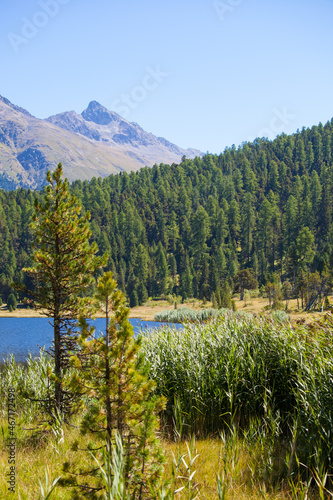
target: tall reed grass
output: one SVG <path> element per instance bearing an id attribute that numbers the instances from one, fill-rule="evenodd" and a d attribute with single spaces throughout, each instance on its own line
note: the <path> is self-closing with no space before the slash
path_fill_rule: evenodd
<path id="1" fill-rule="evenodd" d="M 333 447 L 333 385 L 332 316 L 328 315 L 326 320 L 311 327 L 302 326 L 292 327 L 285 319 L 256 317 L 251 315 L 226 314 L 205 324 L 186 324 L 183 331 L 166 328 L 156 331 L 146 332 L 143 341 L 143 349 L 150 364 L 150 376 L 157 382 L 157 392 L 166 396 L 168 402 L 164 417 L 165 424 L 171 429 L 175 400 L 180 406 L 183 418 L 185 432 L 199 435 L 226 432 L 235 425 L 245 440 L 253 440 L 260 456 L 260 463 L 266 455 L 265 473 L 258 471 L 256 476 L 275 475 L 280 479 L 298 473 L 315 476 L 313 471 L 332 471 Z"/>
<path id="2" fill-rule="evenodd" d="M 3 417 L 7 410 L 7 400 L 9 388 L 15 388 L 15 402 L 18 414 L 23 412 L 27 422 L 31 422 L 35 418 L 40 406 L 38 400 L 45 399 L 48 391 L 49 381 L 47 374 L 53 372 L 53 365 L 52 361 L 46 354 L 41 351 L 39 357 L 32 357 L 30 353 L 25 363 L 20 363 L 16 362 L 14 356 L 10 355 L 5 362 L 0 365 L 0 412 Z"/>
<path id="3" fill-rule="evenodd" d="M 174 323 L 195 322 L 200 322 L 223 316 L 227 314 L 230 314 L 230 310 L 226 309 L 220 309 L 208 308 L 201 310 L 197 311 L 186 307 L 182 307 L 177 309 L 161 311 L 154 316 L 154 321 Z"/>

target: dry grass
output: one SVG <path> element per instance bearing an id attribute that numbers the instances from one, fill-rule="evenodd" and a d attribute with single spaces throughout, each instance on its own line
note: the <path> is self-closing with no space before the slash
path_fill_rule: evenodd
<path id="1" fill-rule="evenodd" d="M 217 476 L 222 477 L 224 468 L 225 450 L 220 439 L 211 439 L 199 440 L 195 442 L 195 455 L 197 455 L 193 470 L 196 471 L 194 476 L 197 494 L 199 499 L 206 500 L 218 500 L 217 481 Z M 227 484 L 226 493 L 227 500 L 240 500 L 261 499 L 265 498 L 269 500 L 281 499 L 286 500 L 291 498 L 289 492 L 282 490 L 266 492 L 265 485 L 259 485 L 253 486 L 251 482 L 248 464 L 249 459 L 248 453 L 241 448 L 237 462 L 233 464 L 231 459 L 226 466 L 227 470 L 224 479 Z M 173 460 L 181 454 L 188 464 L 188 453 L 187 446 L 190 442 L 184 442 L 179 445 L 173 442 L 164 441 L 164 447 L 167 459 L 167 463 L 165 469 L 165 478 L 171 477 Z M 177 487 L 183 486 L 187 482 L 178 478 Z M 186 472 L 183 466 L 179 472 L 186 477 Z M 177 498 L 187 498 L 183 491 Z"/>
<path id="2" fill-rule="evenodd" d="M 234 300 L 236 304 L 237 310 L 243 310 L 248 312 L 261 313 L 265 311 L 269 312 L 268 307 L 269 303 L 267 298 L 263 298 L 259 297 L 249 299 L 245 302 L 236 297 Z M 290 299 L 288 306 L 288 313 L 292 321 L 296 321 L 302 318 L 307 322 L 311 322 L 313 319 L 318 318 L 324 314 L 320 312 L 306 312 L 298 307 L 297 299 Z M 283 304 L 285 305 L 285 301 Z M 299 303 L 300 306 L 300 300 Z"/>
<path id="3" fill-rule="evenodd" d="M 130 318 L 140 318 L 144 320 L 149 320 L 154 321 L 154 315 L 163 311 L 172 309 L 172 306 L 165 300 L 156 300 L 154 301 L 148 301 L 145 305 L 136 307 L 130 310 Z M 269 303 L 267 298 L 258 297 L 252 298 L 246 301 L 241 301 L 236 295 L 234 298 L 237 310 L 257 313 L 270 312 L 268 308 Z M 321 317 L 325 313 L 317 312 L 306 312 L 298 308 L 297 299 L 290 299 L 287 312 L 293 322 L 301 319 L 310 322 L 314 319 Z M 193 299 L 177 306 L 179 307 L 185 307 L 197 310 L 212 307 L 212 303 L 208 301 L 205 304 L 201 301 Z"/>
<path id="4" fill-rule="evenodd" d="M 167 300 L 149 300 L 145 305 L 132 308 L 129 315 L 130 318 L 138 318 L 147 321 L 153 321 L 156 313 L 169 309 L 171 307 Z M 5 304 L 0 307 L 0 317 L 30 318 L 33 317 L 46 317 L 44 312 L 33 309 L 29 309 L 19 306 L 15 311 L 9 312 Z M 203 305 L 202 301 L 196 300 L 192 300 L 181 305 L 198 310 L 207 307 L 209 307 L 210 303 Z M 97 315 L 97 317 L 104 317 L 102 312 Z"/>
<path id="5" fill-rule="evenodd" d="M 133 307 L 130 311 L 129 317 L 141 319 L 145 321 L 154 321 L 155 314 L 163 311 L 172 309 L 172 305 L 166 300 L 161 299 L 159 300 L 148 300 L 143 306 Z M 260 297 L 251 298 L 246 301 L 240 299 L 236 296 L 234 298 L 237 310 L 250 312 L 261 313 L 268 310 L 268 299 Z M 43 312 L 19 306 L 15 311 L 9 312 L 5 304 L 0 307 L 0 318 L 38 318 L 47 316 Z M 322 316 L 322 312 L 313 312 L 309 313 L 298 308 L 297 299 L 291 299 L 288 305 L 288 313 L 292 321 L 296 321 L 302 318 L 307 322 L 311 321 Z M 178 305 L 178 307 L 187 307 L 191 309 L 198 310 L 209 307 L 212 307 L 212 303 L 208 301 L 204 304 L 201 300 L 191 299 L 183 304 Z M 103 317 L 102 312 L 96 317 Z"/>
<path id="6" fill-rule="evenodd" d="M 39 311 L 32 309 L 28 309 L 20 306 L 15 310 L 11 312 L 7 309 L 6 305 L 2 305 L 0 308 L 0 317 L 9 318 L 28 318 L 39 317 L 43 317 L 47 316 L 41 311 Z"/>
<path id="7" fill-rule="evenodd" d="M 150 320 L 153 321 L 156 314 L 166 310 L 170 310 L 173 306 L 166 300 L 148 300 L 143 306 L 139 306 L 131 309 L 130 312 L 130 318 L 139 318 L 148 321 Z M 184 303 L 185 304 L 178 305 L 178 308 L 183 307 L 187 307 L 196 310 L 198 310 L 212 306 L 209 302 L 204 305 L 203 302 L 195 299 L 190 300 Z"/>
<path id="8" fill-rule="evenodd" d="M 84 455 L 71 451 L 70 445 L 78 434 L 77 429 L 69 428 L 65 429 L 65 437 L 64 442 L 60 443 L 57 448 L 55 441 L 52 436 L 38 439 L 32 439 L 33 433 L 28 428 L 34 428 L 34 425 L 29 425 L 21 419 L 17 419 L 17 439 L 16 462 L 16 495 L 11 495 L 15 498 L 18 498 L 22 500 L 41 499 L 39 480 L 45 486 L 45 471 L 47 471 L 50 483 L 57 477 L 62 476 L 62 463 L 68 460 L 74 460 L 78 466 L 86 462 Z M 0 469 L 2 472 L 0 480 L 0 498 L 7 498 L 7 485 L 4 478 L 9 467 L 7 463 L 8 457 L 8 452 L 5 446 L 4 436 L 8 437 L 7 424 L 2 420 L 1 427 L 3 432 L 0 455 Z M 50 498 L 60 500 L 68 500 L 72 498 L 71 490 L 58 487 Z M 84 446 L 82 438 L 80 443 Z"/>
<path id="9" fill-rule="evenodd" d="M 168 301 L 162 300 L 148 300 L 144 305 L 132 308 L 129 315 L 130 318 L 138 318 L 147 321 L 154 321 L 154 315 L 166 310 L 170 310 L 172 307 Z M 234 298 L 237 310 L 243 310 L 249 312 L 261 313 L 267 311 L 268 299 L 259 297 L 253 298 L 241 302 L 237 296 Z M 288 310 L 288 314 L 293 322 L 302 319 L 308 322 L 320 317 L 324 313 L 318 312 L 306 312 L 298 308 L 297 299 L 293 299 L 289 301 Z M 20 307 L 14 311 L 9 312 L 6 305 L 0 306 L 0 317 L 30 318 L 35 317 L 45 317 L 42 311 Z M 194 299 L 192 299 L 177 307 L 184 307 L 191 308 L 195 310 L 199 310 L 204 308 L 213 307 L 211 302 L 202 303 L 204 302 Z M 96 317 L 103 317 L 102 312 Z"/>
<path id="10" fill-rule="evenodd" d="M 75 429 L 66 427 L 64 433 L 64 442 L 59 444 L 58 450 L 52 435 L 43 440 L 34 442 L 31 437 L 31 431 L 25 429 L 26 425 L 22 419 L 17 419 L 17 441 L 16 494 L 11 497 L 23 500 L 40 499 L 40 482 L 45 486 L 45 472 L 46 470 L 50 481 L 62 475 L 62 462 L 75 460 L 76 466 L 87 466 L 86 455 L 82 452 L 72 452 L 69 444 L 79 437 L 79 448 L 85 446 L 84 440 Z M 219 439 L 206 439 L 195 442 L 195 454 L 198 455 L 194 463 L 193 470 L 195 470 L 193 489 L 198 494 L 200 499 L 214 500 L 218 499 L 216 475 L 222 472 L 223 466 L 223 447 Z M 226 479 L 228 484 L 226 498 L 236 500 L 265 498 L 269 500 L 278 499 L 289 500 L 288 493 L 283 491 L 267 492 L 263 486 L 252 487 L 248 476 L 247 453 L 241 451 L 236 468 L 229 465 L 229 473 Z M 173 460 L 181 455 L 188 463 L 188 456 L 186 442 L 179 444 L 165 440 L 163 444 L 166 456 L 166 460 L 164 479 L 170 479 L 172 474 L 172 466 Z M 3 434 L 1 439 L 0 462 L 1 475 L 0 480 L 0 498 L 7 498 L 8 493 L 5 475 L 8 470 L 8 455 L 5 445 L 4 436 L 7 436 L 7 424 L 2 418 L 1 425 Z M 63 488 L 58 485 L 51 495 L 51 499 L 68 500 L 72 498 L 71 488 Z M 185 489 L 174 498 L 181 500 L 187 498 L 186 489 L 186 480 L 179 477 L 176 482 L 178 488 L 185 484 Z M 184 466 L 179 468 L 177 475 L 186 478 L 187 473 Z"/>

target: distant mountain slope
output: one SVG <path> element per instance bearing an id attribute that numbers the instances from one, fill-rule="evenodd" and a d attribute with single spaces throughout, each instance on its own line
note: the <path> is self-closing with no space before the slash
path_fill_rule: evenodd
<path id="1" fill-rule="evenodd" d="M 46 170 L 54 168 L 59 161 L 63 162 L 65 174 L 71 181 L 77 179 L 90 179 L 95 176 L 104 176 L 121 171 L 137 170 L 143 166 L 151 166 L 156 163 L 168 163 L 179 162 L 183 155 L 192 158 L 201 154 L 199 150 L 190 149 L 184 150 L 164 139 L 146 132 L 137 124 L 128 122 L 116 113 L 110 111 L 93 100 L 80 115 L 72 111 L 59 114 L 44 120 L 37 119 L 27 111 L 13 104 L 7 99 L 0 96 L 0 188 L 26 187 L 35 188 L 41 187 L 45 181 Z"/>

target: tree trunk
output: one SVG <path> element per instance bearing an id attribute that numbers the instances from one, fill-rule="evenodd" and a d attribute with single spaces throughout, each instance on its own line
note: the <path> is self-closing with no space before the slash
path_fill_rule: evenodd
<path id="1" fill-rule="evenodd" d="M 56 408 L 61 416 L 63 410 L 62 405 L 62 374 L 61 351 L 60 324 L 60 317 L 59 312 L 57 307 L 54 314 L 54 347 L 55 369 L 55 374 L 56 378 L 55 385 L 55 402 Z"/>
<path id="2" fill-rule="evenodd" d="M 105 338 L 106 346 L 106 357 L 105 378 L 106 386 L 109 387 L 110 383 L 110 375 L 109 352 L 110 334 L 109 329 L 109 308 L 108 300 L 107 298 L 105 303 L 106 309 L 106 340 Z M 109 443 L 111 444 L 112 432 L 112 413 L 110 396 L 108 393 L 106 396 L 106 401 L 107 423 L 107 431 Z"/>
<path id="3" fill-rule="evenodd" d="M 62 353 L 61 325 L 60 303 L 61 301 L 58 283 L 56 282 L 54 286 L 54 345 L 55 367 L 55 374 L 56 378 L 55 385 L 55 403 L 59 414 L 62 415 L 63 411 L 62 377 Z M 59 236 L 56 234 L 55 243 L 55 253 L 56 257 L 55 268 L 56 266 L 55 273 L 57 279 L 61 271 L 59 268 L 59 262 L 58 258 L 60 254 Z M 58 209 L 58 199 L 56 205 L 56 209 Z"/>

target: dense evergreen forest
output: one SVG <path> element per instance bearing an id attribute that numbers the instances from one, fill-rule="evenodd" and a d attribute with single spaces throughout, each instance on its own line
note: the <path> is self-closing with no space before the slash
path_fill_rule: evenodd
<path id="1" fill-rule="evenodd" d="M 190 161 L 184 157 L 179 165 L 156 165 L 152 168 L 146 167 L 135 173 L 114 175 L 89 181 L 75 181 L 70 188 L 80 200 L 84 211 L 90 210 L 92 231 L 101 253 L 109 253 L 108 269 L 112 270 L 121 289 L 127 293 L 131 306 L 143 303 L 149 296 L 158 297 L 171 293 L 185 297 L 214 298 L 221 305 L 226 305 L 224 299 L 230 289 L 251 288 L 256 279 L 260 286 L 281 290 L 286 294 L 310 295 L 314 291 L 326 293 L 330 286 L 330 272 L 333 268 L 332 192 L 333 188 L 333 120 L 290 135 L 282 134 L 273 141 L 258 139 L 252 143 L 244 143 L 238 148 L 232 146 L 219 155 L 208 154 Z M 34 198 L 44 194 L 23 189 L 12 191 L 0 190 L 0 292 L 3 302 L 8 299 L 13 281 L 27 280 L 21 268 L 30 265 L 32 235 L 29 226 L 33 212 Z"/>

